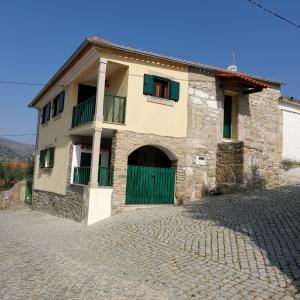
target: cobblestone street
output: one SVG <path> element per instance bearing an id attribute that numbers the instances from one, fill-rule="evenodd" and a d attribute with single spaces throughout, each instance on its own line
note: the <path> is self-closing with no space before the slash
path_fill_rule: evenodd
<path id="1" fill-rule="evenodd" d="M 88 227 L 78 223 L 26 209 L 0 211 L 0 299 L 191 299 L 287 299 L 300 298 L 297 292 L 300 288 L 300 185 L 242 194 L 209 197 L 201 201 L 178 207 L 174 206 L 128 211 Z"/>

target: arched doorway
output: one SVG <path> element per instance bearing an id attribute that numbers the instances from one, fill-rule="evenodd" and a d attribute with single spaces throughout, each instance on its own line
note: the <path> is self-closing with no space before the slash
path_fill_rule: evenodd
<path id="1" fill-rule="evenodd" d="M 171 152 L 160 147 L 151 145 L 146 145 L 134 150 L 128 157 L 127 183 L 126 186 L 126 205 L 136 205 L 141 204 L 145 205 L 156 204 L 174 204 L 175 177 L 176 173 L 175 164 L 176 166 L 176 158 Z"/>

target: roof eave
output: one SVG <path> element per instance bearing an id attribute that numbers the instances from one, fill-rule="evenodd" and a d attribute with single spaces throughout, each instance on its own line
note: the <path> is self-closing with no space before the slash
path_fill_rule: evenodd
<path id="1" fill-rule="evenodd" d="M 172 57 L 151 52 L 144 51 L 128 47 L 110 43 L 105 41 L 97 40 L 94 38 L 86 38 L 81 44 L 73 53 L 63 65 L 53 76 L 48 82 L 34 98 L 29 104 L 28 107 L 34 107 L 46 90 L 51 87 L 55 81 L 62 73 L 78 56 L 85 48 L 87 45 L 91 44 L 97 46 L 102 46 L 107 47 L 113 49 L 120 50 L 142 55 L 146 55 L 153 58 L 167 60 L 167 61 L 177 63 L 200 70 L 203 70 L 209 73 L 214 74 L 225 71 L 229 73 L 232 72 L 227 70 L 220 68 L 213 67 L 208 65 L 198 63 L 186 60 Z M 283 85 L 286 83 L 281 81 L 261 77 L 253 75 L 249 75 L 245 73 L 238 72 L 238 74 L 244 75 L 264 82 L 270 83 L 274 85 Z"/>
<path id="2" fill-rule="evenodd" d="M 73 53 L 62 66 L 52 77 L 48 82 L 33 99 L 29 104 L 28 107 L 31 108 L 37 103 L 40 98 L 44 93 L 55 81 L 61 74 L 69 65 L 70 63 L 76 59 L 76 58 L 90 42 L 89 39 L 85 39 L 81 44 Z"/>
<path id="3" fill-rule="evenodd" d="M 217 72 L 226 72 L 235 74 L 237 72 L 234 72 L 224 69 L 211 66 L 190 61 L 176 58 L 151 52 L 144 51 L 125 46 L 123 46 L 102 41 L 93 39 L 94 38 L 88 38 L 87 40 L 93 44 L 97 46 L 104 46 L 115 49 L 120 50 L 126 51 L 137 54 L 150 56 L 151 57 L 159 59 L 163 59 L 174 62 L 175 63 L 180 63 L 185 65 L 189 67 L 193 67 L 197 69 L 201 69 L 209 72 L 213 74 Z M 250 75 L 242 72 L 238 72 L 238 74 L 244 75 L 259 80 L 269 83 L 277 85 L 285 85 L 286 83 L 282 81 L 268 78 L 264 78 L 259 76 L 254 75 Z"/>

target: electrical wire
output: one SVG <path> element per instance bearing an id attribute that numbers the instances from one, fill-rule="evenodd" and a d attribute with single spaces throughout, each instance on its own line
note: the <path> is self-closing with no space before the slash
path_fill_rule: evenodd
<path id="1" fill-rule="evenodd" d="M 287 18 L 280 15 L 272 10 L 267 8 L 261 4 L 257 2 L 254 0 L 245 0 L 247 1 L 259 8 L 272 15 L 293 26 L 299 29 L 300 29 L 300 25 L 294 22 Z"/>
<path id="2" fill-rule="evenodd" d="M 0 84 L 6 84 L 21 85 L 37 86 L 44 86 L 47 84 L 42 83 L 38 83 L 24 82 L 8 81 L 0 81 Z M 64 87 L 63 85 L 53 85 L 56 86 Z"/>
<path id="3" fill-rule="evenodd" d="M 0 134 L 0 137 L 8 137 L 19 136 L 17 137 L 22 136 L 33 136 L 37 134 L 31 133 L 26 133 L 24 134 Z"/>

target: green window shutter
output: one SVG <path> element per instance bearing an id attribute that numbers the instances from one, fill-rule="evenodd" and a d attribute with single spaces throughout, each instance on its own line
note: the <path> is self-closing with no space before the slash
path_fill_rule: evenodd
<path id="1" fill-rule="evenodd" d="M 176 101 L 180 100 L 179 99 L 180 86 L 179 82 L 173 81 L 170 80 L 169 83 L 169 99 Z"/>
<path id="2" fill-rule="evenodd" d="M 40 112 L 40 123 L 43 124 L 44 122 L 44 109 L 41 109 Z"/>
<path id="3" fill-rule="evenodd" d="M 64 103 L 65 93 L 63 90 L 63 93 L 62 91 L 58 97 L 58 111 L 59 113 L 63 112 L 64 108 Z"/>
<path id="4" fill-rule="evenodd" d="M 49 168 L 53 168 L 54 164 L 55 150 L 55 149 L 56 148 L 52 147 L 48 149 L 49 153 Z"/>
<path id="5" fill-rule="evenodd" d="M 226 138 L 230 139 L 231 137 L 231 132 L 232 114 L 232 97 L 230 96 L 225 96 L 224 103 L 224 120 L 223 133 L 223 137 Z"/>
<path id="6" fill-rule="evenodd" d="M 40 152 L 39 163 L 40 168 L 44 168 L 45 166 L 45 156 L 46 152 L 45 150 L 41 150 Z"/>
<path id="7" fill-rule="evenodd" d="M 52 117 L 55 117 L 57 114 L 57 99 L 56 97 L 53 101 L 52 106 Z"/>
<path id="8" fill-rule="evenodd" d="M 153 75 L 145 74 L 144 75 L 144 84 L 143 93 L 146 95 L 153 95 L 153 89 L 154 91 L 153 84 Z"/>
<path id="9" fill-rule="evenodd" d="M 50 120 L 51 108 L 51 103 L 50 101 L 47 105 L 46 110 L 46 121 L 49 121 Z"/>

